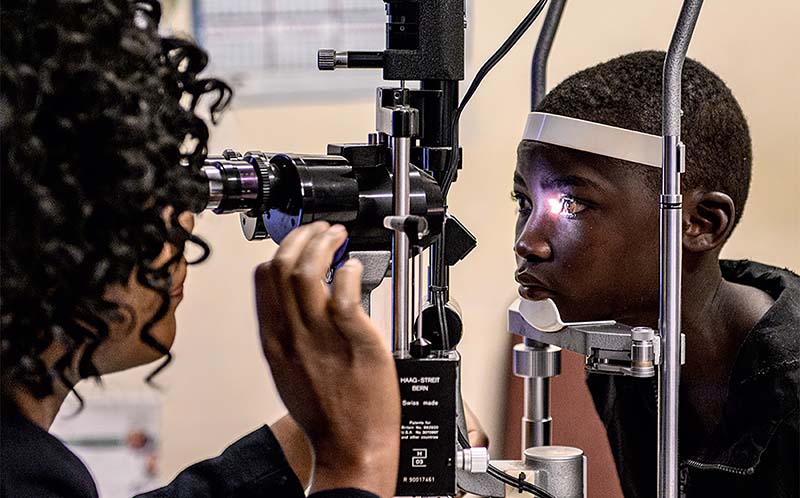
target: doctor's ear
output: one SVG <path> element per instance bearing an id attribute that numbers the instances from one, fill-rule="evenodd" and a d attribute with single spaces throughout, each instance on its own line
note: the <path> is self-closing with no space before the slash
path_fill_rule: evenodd
<path id="1" fill-rule="evenodd" d="M 683 244 L 684 250 L 695 253 L 704 252 L 716 249 L 722 246 L 731 233 L 737 214 L 734 203 L 730 196 L 724 193 L 715 191 L 709 192 L 697 190 L 684 194 L 683 221 Z"/>

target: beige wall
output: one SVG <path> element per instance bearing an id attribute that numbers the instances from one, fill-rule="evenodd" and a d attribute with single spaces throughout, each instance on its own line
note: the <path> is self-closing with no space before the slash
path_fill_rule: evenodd
<path id="1" fill-rule="evenodd" d="M 158 379 L 165 393 L 162 473 L 167 479 L 186 464 L 218 452 L 230 441 L 261 423 L 275 420 L 283 411 L 260 353 L 256 333 L 251 277 L 253 267 L 273 254 L 274 244 L 244 242 L 235 218 L 203 215 L 197 225 L 197 232 L 209 241 L 215 253 L 209 262 L 192 269 L 186 288 L 186 298 L 179 311 L 179 336 L 174 348 L 176 362 Z M 514 204 L 508 199 L 516 146 L 528 107 L 529 61 L 535 37 L 535 28 L 486 80 L 463 117 L 464 169 L 451 195 L 451 209 L 478 238 L 479 247 L 453 271 L 452 288 L 464 312 L 466 332 L 460 349 L 464 358 L 463 391 L 494 440 L 500 442 L 509 340 L 505 331 L 505 308 L 515 295 L 512 251 Z M 796 142 L 800 136 L 798 84 L 800 77 L 797 36 L 800 3 L 793 0 L 775 0 L 764 5 L 742 0 L 707 2 L 689 53 L 715 70 L 728 82 L 750 120 L 755 152 L 755 174 L 747 213 L 724 254 L 729 257 L 747 257 L 796 269 L 800 266 L 800 227 L 796 200 L 800 194 L 800 160 Z M 614 0 L 570 0 L 564 16 L 550 67 L 550 85 L 581 68 L 626 52 L 667 46 L 680 3 L 676 1 Z M 371 94 L 362 99 L 326 104 L 233 108 L 213 135 L 212 153 L 227 148 L 321 152 L 329 141 L 361 141 L 374 126 Z M 517 0 L 472 0 L 469 16 L 469 79 L 533 4 Z M 111 386 L 139 387 L 143 369 L 108 379 Z M 176 26 L 188 26 L 187 2 L 183 0 L 169 16 Z"/>

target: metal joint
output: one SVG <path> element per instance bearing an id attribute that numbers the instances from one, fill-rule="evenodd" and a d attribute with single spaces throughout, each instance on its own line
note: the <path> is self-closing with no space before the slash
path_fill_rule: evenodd
<path id="1" fill-rule="evenodd" d="M 376 128 L 378 132 L 394 137 L 414 137 L 418 135 L 419 111 L 408 106 L 401 105 L 393 107 L 380 107 L 377 111 L 377 120 Z"/>
<path id="2" fill-rule="evenodd" d="M 550 345 L 545 345 L 540 348 L 533 348 L 524 344 L 517 344 L 513 349 L 513 371 L 515 376 L 531 378 L 533 377 L 544 378 L 553 377 L 560 374 L 560 354 L 561 348 Z"/>
<path id="3" fill-rule="evenodd" d="M 680 209 L 682 206 L 682 194 L 673 194 L 669 195 L 660 195 L 660 206 L 670 209 Z"/>

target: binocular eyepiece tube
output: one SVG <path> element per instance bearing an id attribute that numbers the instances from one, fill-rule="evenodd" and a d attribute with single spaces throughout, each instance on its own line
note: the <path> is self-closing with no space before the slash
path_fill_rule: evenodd
<path id="1" fill-rule="evenodd" d="M 332 146 L 348 155 L 277 154 L 254 151 L 241 154 L 228 150 L 221 156 L 208 156 L 202 171 L 208 183 L 208 199 L 205 208 L 217 214 L 240 213 L 262 223 L 267 235 L 278 243 L 292 230 L 298 226 L 320 220 L 344 225 L 349 232 L 348 250 L 387 250 L 391 247 L 392 231 L 385 228 L 383 219 L 393 215 L 394 198 L 392 173 L 386 164 L 384 154 L 373 145 L 354 145 L 350 146 Z M 441 232 L 445 213 L 441 190 L 434 177 L 412 165 L 410 177 L 410 214 L 426 218 L 429 233 L 419 242 L 425 247 Z M 372 147 L 372 153 L 364 154 L 363 147 Z"/>

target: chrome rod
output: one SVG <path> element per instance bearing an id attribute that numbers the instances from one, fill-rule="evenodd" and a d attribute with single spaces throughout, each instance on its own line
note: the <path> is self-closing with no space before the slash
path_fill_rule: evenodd
<path id="1" fill-rule="evenodd" d="M 524 378 L 524 415 L 522 419 L 523 450 L 523 458 L 526 449 L 539 446 L 547 446 L 551 444 L 551 435 L 552 419 L 550 413 L 550 378 L 538 377 Z"/>
<path id="2" fill-rule="evenodd" d="M 392 256 L 392 272 L 393 290 L 392 294 L 393 310 L 393 344 L 394 352 L 402 357 L 408 353 L 410 341 L 409 312 L 409 260 L 410 242 L 406 233 L 396 228 L 393 235 Z M 410 212 L 410 157 L 411 137 L 390 137 L 390 146 L 392 153 L 394 180 L 394 216 L 408 216 Z"/>
<path id="3" fill-rule="evenodd" d="M 681 317 L 682 199 L 680 187 L 680 178 L 683 161 L 683 148 L 680 140 L 681 118 L 681 87 L 683 66 L 688 48 L 702 6 L 703 0 L 684 0 L 682 7 L 664 64 L 663 80 L 662 123 L 663 148 L 662 157 L 662 194 L 660 198 L 660 290 L 659 329 L 663 353 L 659 373 L 658 408 L 658 457 L 657 498 L 677 498 L 679 489 L 678 460 L 678 440 L 679 388 L 681 357 Z"/>

